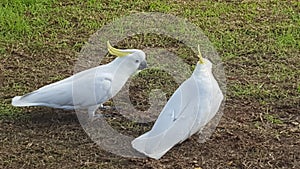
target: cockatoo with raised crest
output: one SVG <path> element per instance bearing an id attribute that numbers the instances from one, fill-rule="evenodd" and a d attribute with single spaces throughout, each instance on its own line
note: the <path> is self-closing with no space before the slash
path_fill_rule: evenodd
<path id="1" fill-rule="evenodd" d="M 54 108 L 69 109 L 87 109 L 90 118 L 95 117 L 95 111 L 105 102 L 116 95 L 121 89 L 128 79 L 132 75 L 138 70 L 145 69 L 147 65 L 145 53 L 141 50 L 135 49 L 125 49 L 123 50 L 112 47 L 109 42 L 107 42 L 108 50 L 110 54 L 117 56 L 112 62 L 80 72 L 60 81 L 47 85 L 22 96 L 17 96 L 12 99 L 12 105 L 20 107 L 27 106 L 45 106 Z"/>

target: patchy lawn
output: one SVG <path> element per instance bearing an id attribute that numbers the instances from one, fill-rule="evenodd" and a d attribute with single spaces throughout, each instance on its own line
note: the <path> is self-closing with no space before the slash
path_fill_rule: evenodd
<path id="1" fill-rule="evenodd" d="M 86 2 L 65 0 L 61 1 L 55 0 L 1 0 L 0 5 L 0 131 L 0 168 L 190 168 L 297 168 L 300 164 L 300 56 L 300 5 L 298 1 L 242 2 L 183 1 L 179 0 L 165 1 L 98 1 L 90 0 Z M 186 18 L 201 28 L 213 44 L 224 62 L 227 79 L 227 99 L 224 114 L 215 132 L 207 142 L 201 144 L 193 137 L 170 150 L 161 160 L 124 158 L 117 156 L 102 150 L 93 143 L 81 127 L 74 112 L 43 108 L 15 108 L 10 105 L 11 98 L 72 75 L 77 55 L 90 36 L 104 25 L 122 16 L 137 12 L 163 12 Z M 159 87 L 171 94 L 177 87 L 163 72 L 147 71 L 137 78 L 137 83 L 148 83 L 144 86 L 136 85 L 134 90 L 147 91 L 154 86 Z M 131 45 L 143 48 L 149 46 L 165 46 L 174 50 L 183 58 L 190 56 L 188 51 L 174 41 L 149 36 L 147 41 L 132 41 Z M 117 129 L 120 125 L 133 135 L 137 135 L 150 128 L 152 124 L 142 125 L 133 125 L 127 121 L 110 121 Z M 147 95 L 141 92 L 132 95 L 136 104 L 148 106 Z M 192 67 L 196 62 L 195 56 L 185 61 Z M 162 82 L 154 78 L 153 74 L 161 76 Z M 123 117 L 108 111 L 117 119 Z M 119 47 L 126 47 L 126 43 L 121 42 Z"/>

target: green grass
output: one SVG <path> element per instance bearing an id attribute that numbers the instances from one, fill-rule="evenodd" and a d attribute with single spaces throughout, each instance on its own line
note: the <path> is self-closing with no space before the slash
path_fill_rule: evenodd
<path id="1" fill-rule="evenodd" d="M 22 115 L 22 110 L 19 108 L 13 107 L 9 104 L 5 103 L 0 103 L 0 119 L 16 118 L 17 117 L 25 118 L 27 116 L 23 114 Z"/>
<path id="2" fill-rule="evenodd" d="M 12 1 L 6 0 L 0 1 L 0 35 L 1 39 L 5 39 L 7 41 L 16 41 L 20 39 L 25 36 L 30 39 L 31 38 L 38 35 L 47 25 L 47 23 L 49 16 L 47 17 L 48 12 L 51 10 L 51 5 L 56 1 L 52 0 L 16 0 Z"/>
<path id="3" fill-rule="evenodd" d="M 264 115 L 264 117 L 267 121 L 268 122 L 274 124 L 282 124 L 283 123 L 281 119 L 280 121 L 280 118 L 275 115 L 272 115 L 267 113 L 267 114 Z"/>

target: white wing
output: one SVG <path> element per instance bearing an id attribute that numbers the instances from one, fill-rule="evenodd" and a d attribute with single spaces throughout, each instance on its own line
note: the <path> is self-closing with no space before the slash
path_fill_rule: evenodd
<path id="1" fill-rule="evenodd" d="M 175 145 L 182 142 L 192 135 L 199 131 L 216 113 L 220 107 L 215 107 L 217 102 L 221 103 L 220 97 L 216 98 L 214 90 L 219 89 L 218 85 L 212 76 L 202 77 L 200 78 L 192 76 L 177 89 L 165 106 L 151 130 L 132 141 L 132 146 L 137 150 L 152 158 L 158 159 L 162 156 Z"/>
<path id="2" fill-rule="evenodd" d="M 222 101 L 224 98 L 223 94 L 217 82 L 212 73 L 213 72 L 210 72 L 211 82 L 212 86 L 211 93 L 212 91 L 211 96 L 211 112 L 212 112 L 208 118 L 207 121 L 208 119 L 208 121 L 212 119 L 218 111 L 222 102 Z"/>
<path id="3" fill-rule="evenodd" d="M 101 67 L 97 67 L 79 73 L 65 79 L 45 86 L 37 90 L 27 94 L 23 96 L 17 96 L 13 98 L 12 103 L 15 106 L 46 106 L 55 108 L 72 109 L 76 107 L 87 107 L 92 105 L 99 104 L 104 102 L 108 99 L 111 85 L 111 75 L 108 73 L 98 73 Z"/>
<path id="4" fill-rule="evenodd" d="M 201 105 L 205 105 L 209 104 L 209 100 L 204 97 L 200 97 L 198 89 L 197 81 L 191 78 L 186 81 L 177 89 L 168 102 L 159 116 L 153 127 L 150 131 L 135 139 L 132 143 L 133 147 L 137 150 L 143 153 L 152 158 L 159 159 L 163 155 L 176 144 L 182 142 L 193 134 L 195 133 L 191 133 L 193 127 L 199 122 L 197 122 L 203 112 L 202 110 L 207 108 L 203 108 L 199 109 L 199 100 L 201 99 Z"/>

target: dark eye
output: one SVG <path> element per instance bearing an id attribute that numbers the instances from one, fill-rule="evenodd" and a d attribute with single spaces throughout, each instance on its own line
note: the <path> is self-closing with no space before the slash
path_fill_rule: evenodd
<path id="1" fill-rule="evenodd" d="M 139 63 L 139 60 L 135 60 L 136 63 Z"/>

